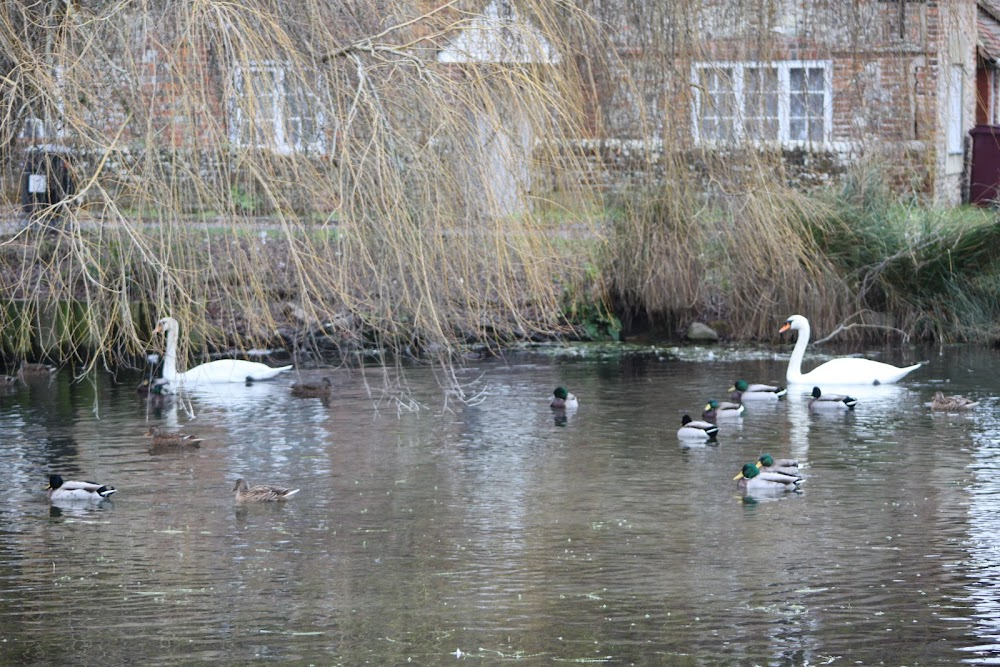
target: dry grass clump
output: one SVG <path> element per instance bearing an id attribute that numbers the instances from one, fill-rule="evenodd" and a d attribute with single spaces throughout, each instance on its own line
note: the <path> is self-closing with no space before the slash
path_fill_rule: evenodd
<path id="1" fill-rule="evenodd" d="M 724 165 L 709 165 L 716 182 L 707 196 L 703 177 L 680 164 L 672 173 L 671 185 L 655 192 L 639 191 L 622 203 L 622 215 L 614 221 L 610 251 L 615 291 L 627 312 L 641 311 L 647 319 L 672 318 L 682 325 L 693 319 L 724 320 L 735 338 L 772 338 L 779 322 L 792 313 L 815 311 L 820 303 L 827 312 L 841 312 L 849 294 L 837 273 L 803 229 L 802 219 L 821 214 L 822 204 L 782 184 L 767 170 L 729 174 L 729 182 L 719 179 L 728 173 Z"/>

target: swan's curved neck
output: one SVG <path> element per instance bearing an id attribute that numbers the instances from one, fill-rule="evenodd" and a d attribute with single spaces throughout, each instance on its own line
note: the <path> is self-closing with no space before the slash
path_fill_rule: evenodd
<path id="1" fill-rule="evenodd" d="M 164 356 L 163 373 L 163 378 L 170 382 L 174 382 L 177 378 L 176 361 L 178 334 L 176 328 L 170 328 L 167 330 L 166 343 L 166 351 Z"/>
<path id="2" fill-rule="evenodd" d="M 790 358 L 786 374 L 786 381 L 789 383 L 795 383 L 801 381 L 802 376 L 801 365 L 811 332 L 808 324 L 807 324 L 798 329 L 797 339 Z"/>

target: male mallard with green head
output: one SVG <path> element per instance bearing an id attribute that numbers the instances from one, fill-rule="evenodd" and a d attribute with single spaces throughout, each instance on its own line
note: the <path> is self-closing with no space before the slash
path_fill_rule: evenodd
<path id="1" fill-rule="evenodd" d="M 553 397 L 550 402 L 550 407 L 554 409 L 559 409 L 574 408 L 578 407 L 578 401 L 576 396 L 568 391 L 565 386 L 558 386 L 553 393 Z"/>
<path id="2" fill-rule="evenodd" d="M 740 418 L 745 409 L 742 403 L 720 402 L 715 399 L 711 399 L 704 407 L 701 419 L 712 422 L 716 422 L 720 419 Z"/>
<path id="3" fill-rule="evenodd" d="M 755 463 L 745 463 L 741 470 L 733 479 L 738 481 L 738 489 L 743 492 L 778 491 L 793 491 L 797 490 L 802 481 L 801 476 L 776 472 L 761 472 Z"/>
<path id="4" fill-rule="evenodd" d="M 735 403 L 740 403 L 744 400 L 776 400 L 785 395 L 787 391 L 785 387 L 781 387 L 763 384 L 752 384 L 743 379 L 739 379 L 729 388 L 731 401 Z"/>
<path id="5" fill-rule="evenodd" d="M 791 475 L 799 475 L 799 464 L 797 460 L 793 459 L 774 459 L 769 453 L 762 453 L 756 462 L 757 468 L 763 472 L 776 472 Z"/>
<path id="6" fill-rule="evenodd" d="M 136 388 L 136 392 L 142 395 L 153 396 L 168 396 L 174 393 L 170 386 L 169 381 L 163 378 L 156 378 L 154 379 L 144 378 Z"/>

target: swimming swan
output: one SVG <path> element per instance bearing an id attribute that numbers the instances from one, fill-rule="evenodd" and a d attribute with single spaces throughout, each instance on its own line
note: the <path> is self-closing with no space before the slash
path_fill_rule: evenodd
<path id="1" fill-rule="evenodd" d="M 810 326 L 808 320 L 800 315 L 792 315 L 780 329 L 779 334 L 791 330 L 798 331 L 798 336 L 790 358 L 786 374 L 786 381 L 791 384 L 834 385 L 866 385 L 895 384 L 913 371 L 921 367 L 921 363 L 902 368 L 873 360 L 858 358 L 835 358 L 804 374 L 801 371 L 801 364 L 810 336 Z"/>
<path id="2" fill-rule="evenodd" d="M 223 359 L 202 364 L 182 373 L 176 371 L 177 346 L 179 327 L 178 323 L 173 317 L 165 317 L 158 321 L 155 333 L 165 333 L 167 338 L 163 369 L 163 378 L 175 386 L 190 386 L 213 383 L 244 383 L 248 381 L 266 380 L 292 368 L 292 366 L 272 367 L 262 363 L 235 359 Z"/>

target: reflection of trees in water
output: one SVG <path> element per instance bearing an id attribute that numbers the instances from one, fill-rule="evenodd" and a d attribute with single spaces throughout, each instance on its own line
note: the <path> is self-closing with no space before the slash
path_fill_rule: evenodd
<path id="1" fill-rule="evenodd" d="M 68 479 L 78 479 L 86 476 L 85 471 L 81 470 L 79 463 L 80 446 L 74 437 L 54 437 L 47 440 L 43 454 L 45 469 L 61 474 Z"/>

